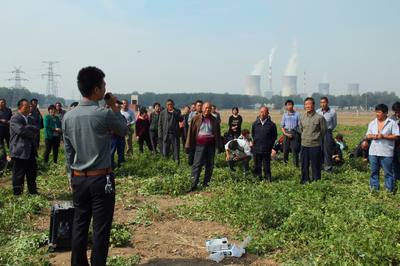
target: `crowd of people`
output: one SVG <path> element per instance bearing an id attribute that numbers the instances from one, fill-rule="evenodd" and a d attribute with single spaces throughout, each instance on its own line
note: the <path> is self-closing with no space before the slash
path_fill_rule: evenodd
<path id="1" fill-rule="evenodd" d="M 133 144 L 135 136 L 141 153 L 146 148 L 153 153 L 160 153 L 164 158 L 171 158 L 180 165 L 182 148 L 191 167 L 191 192 L 197 189 L 204 168 L 203 187 L 208 186 L 212 178 L 216 153 L 224 153 L 230 171 L 236 171 L 236 165 L 240 164 L 244 175 L 250 174 L 250 161 L 254 161 L 253 174 L 261 180 L 272 181 L 271 160 L 279 158 L 279 153 L 283 152 L 283 162 L 288 163 L 291 154 L 294 166 L 301 169 L 300 183 L 304 184 L 321 179 L 321 171 L 332 172 L 335 166 L 343 163 L 343 152 L 348 149 L 343 135 L 337 134 L 334 138 L 334 131 L 337 126 L 337 115 L 326 96 L 319 99 L 320 108 L 316 109 L 315 99 L 309 97 L 304 100 L 305 113 L 296 112 L 294 102 L 289 99 L 285 102 L 285 111 L 280 122 L 282 137 L 278 138 L 278 130 L 269 113 L 268 107 L 262 106 L 251 128 L 245 128 L 238 107 L 233 107 L 227 125 L 229 130 L 221 135 L 221 116 L 214 104 L 199 100 L 179 110 L 172 99 L 167 100 L 164 107 L 159 103 L 153 103 L 150 114 L 145 107 L 140 107 L 136 113 L 131 109 L 128 100 L 119 101 L 112 93 L 106 93 L 103 71 L 95 67 L 85 67 L 78 72 L 77 82 L 82 98 L 80 103 L 73 103 L 67 113 L 59 102 L 48 107 L 48 114 L 43 117 L 38 108 L 38 101 L 22 99 L 18 102 L 17 111 L 14 115 L 4 99 L 0 99 L 0 158 L 2 163 L 12 162 L 12 179 L 14 195 L 20 195 L 23 191 L 25 177 L 30 195 L 38 193 L 36 184 L 37 166 L 36 159 L 40 142 L 40 130 L 44 128 L 44 148 L 43 160 L 47 163 L 52 152 L 53 162 L 57 163 L 60 143 L 64 143 L 67 173 L 70 180 L 75 208 L 72 247 L 72 265 L 89 265 L 86 254 L 89 225 L 93 217 L 93 241 L 91 265 L 105 265 L 115 202 L 115 179 L 113 170 L 125 163 L 125 156 L 133 155 Z M 380 104 L 375 107 L 376 118 L 371 122 L 365 135 L 351 155 L 369 161 L 371 169 L 370 184 L 372 190 L 379 190 L 379 170 L 383 167 L 386 189 L 392 193 L 395 188 L 395 180 L 400 178 L 399 158 L 400 154 L 399 132 L 400 118 L 400 103 L 395 103 L 392 108 L 394 113 L 390 118 L 387 105 Z M 11 151 L 7 157 L 6 146 Z M 115 164 L 115 152 L 118 158 Z M 104 100 L 105 106 L 99 105 Z"/>

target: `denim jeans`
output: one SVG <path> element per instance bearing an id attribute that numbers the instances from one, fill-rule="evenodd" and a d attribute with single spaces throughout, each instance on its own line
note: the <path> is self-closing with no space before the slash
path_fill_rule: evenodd
<path id="1" fill-rule="evenodd" d="M 124 152 L 125 148 L 125 138 L 123 137 L 118 136 L 114 136 L 112 137 L 111 146 L 111 158 L 112 166 L 113 170 L 115 168 L 115 164 L 114 159 L 115 152 L 117 152 L 118 158 L 118 162 L 117 166 L 119 167 L 125 160 Z"/>
<path id="2" fill-rule="evenodd" d="M 393 164 L 392 166 L 393 157 L 388 157 L 369 155 L 369 159 L 371 170 L 370 184 L 372 189 L 379 190 L 379 176 L 380 168 L 382 167 L 384 171 L 384 183 L 386 188 L 389 192 L 393 192 L 394 188 L 394 187 Z"/>

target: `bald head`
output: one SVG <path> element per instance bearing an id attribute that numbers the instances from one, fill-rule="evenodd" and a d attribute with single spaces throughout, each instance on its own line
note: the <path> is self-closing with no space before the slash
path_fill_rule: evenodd
<path id="1" fill-rule="evenodd" d="M 209 117 L 211 114 L 211 103 L 209 102 L 205 102 L 202 106 L 202 112 L 205 117 Z"/>
<path id="2" fill-rule="evenodd" d="M 262 106 L 259 111 L 259 116 L 261 120 L 265 120 L 268 117 L 269 113 L 269 109 L 267 107 L 263 106 Z"/>

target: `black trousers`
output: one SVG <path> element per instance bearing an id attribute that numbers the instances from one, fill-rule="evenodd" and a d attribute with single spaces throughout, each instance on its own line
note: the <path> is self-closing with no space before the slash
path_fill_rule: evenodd
<path id="1" fill-rule="evenodd" d="M 251 156 L 248 156 L 240 160 L 229 160 L 228 163 L 230 168 L 233 169 L 236 164 L 240 163 L 242 164 L 242 168 L 244 172 L 247 172 L 249 169 L 249 163 L 251 159 Z"/>
<path id="2" fill-rule="evenodd" d="M 321 147 L 306 147 L 302 146 L 301 151 L 301 183 L 303 184 L 309 181 L 310 181 L 309 174 L 309 169 L 311 163 L 312 173 L 312 177 L 311 181 L 319 180 L 321 178 L 322 158 L 322 151 Z"/>
<path id="3" fill-rule="evenodd" d="M 323 159 L 324 169 L 328 171 L 332 170 L 332 163 L 333 165 L 332 157 L 335 147 L 336 144 L 333 138 L 333 133 L 331 129 L 328 129 L 324 137 L 322 142 L 323 154 Z"/>
<path id="4" fill-rule="evenodd" d="M 170 156 L 171 147 L 172 147 L 173 155 L 174 160 L 178 162 L 179 163 L 179 152 L 180 147 L 179 140 L 179 135 L 175 134 L 168 134 L 166 140 L 162 142 L 164 143 L 162 144 L 163 152 L 163 156 L 168 157 Z"/>
<path id="5" fill-rule="evenodd" d="M 53 153 L 53 162 L 56 163 L 57 163 L 60 143 L 61 138 L 59 137 L 54 137 L 51 139 L 45 139 L 45 145 L 44 160 L 46 163 L 49 161 L 49 157 L 51 150 Z"/>
<path id="6" fill-rule="evenodd" d="M 271 170 L 270 166 L 271 158 L 271 154 L 270 152 L 268 153 L 255 153 L 254 156 L 254 174 L 261 179 L 262 177 L 262 167 L 264 171 L 264 178 L 270 180 L 271 180 Z"/>
<path id="7" fill-rule="evenodd" d="M 154 152 L 158 152 L 157 149 L 158 144 L 160 144 L 160 148 L 159 149 L 162 154 L 162 152 L 161 143 L 159 139 L 158 132 L 154 130 L 150 130 L 149 135 L 150 133 L 150 138 L 152 149 Z"/>
<path id="8" fill-rule="evenodd" d="M 300 143 L 300 139 L 298 135 L 294 131 L 292 139 L 286 136 L 284 136 L 283 147 L 283 159 L 286 164 L 288 161 L 289 156 L 289 152 L 291 152 L 292 153 L 294 165 L 297 167 L 299 167 L 299 159 Z"/>
<path id="9" fill-rule="evenodd" d="M 203 186 L 207 186 L 211 179 L 213 171 L 214 165 L 215 151 L 215 147 L 214 143 L 209 145 L 196 145 L 194 152 L 194 159 L 192 167 L 192 183 L 191 190 L 193 190 L 197 187 L 200 177 L 203 166 L 205 166 L 205 175 L 204 179 Z"/>
<path id="10" fill-rule="evenodd" d="M 37 194 L 37 187 L 36 183 L 37 171 L 37 164 L 36 157 L 32 151 L 31 157 L 28 159 L 11 158 L 13 159 L 13 166 L 12 170 L 13 174 L 12 180 L 13 186 L 13 191 L 14 195 L 18 195 L 22 194 L 24 187 L 24 180 L 26 175 L 28 190 L 30 194 Z"/>
<path id="11" fill-rule="evenodd" d="M 141 136 L 138 138 L 139 150 L 142 154 L 144 152 L 143 148 L 144 144 L 145 142 L 147 146 L 150 151 L 153 151 L 153 148 L 151 142 L 150 135 L 148 134 Z"/>
<path id="12" fill-rule="evenodd" d="M 72 238 L 72 246 L 71 265 L 76 266 L 89 265 L 87 258 L 88 232 L 90 223 L 93 216 L 93 243 L 91 257 L 91 265 L 96 266 L 102 266 L 106 265 L 106 260 L 108 255 L 110 231 L 112 224 L 115 202 L 115 185 L 114 176 L 110 175 L 112 184 L 114 191 L 109 194 L 105 194 L 106 176 L 88 177 L 83 176 L 81 177 L 73 176 L 71 181 L 73 193 L 73 201 L 75 210 L 74 215 Z"/>

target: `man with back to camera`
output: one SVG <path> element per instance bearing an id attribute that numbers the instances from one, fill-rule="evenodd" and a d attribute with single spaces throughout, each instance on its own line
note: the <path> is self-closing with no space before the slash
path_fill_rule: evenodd
<path id="1" fill-rule="evenodd" d="M 64 135 L 65 152 L 67 171 L 71 181 L 74 207 L 75 207 L 72 237 L 72 246 L 71 265 L 89 265 L 87 258 L 88 231 L 90 223 L 93 216 L 93 243 L 91 257 L 91 265 L 105 265 L 108 253 L 109 238 L 113 217 L 115 201 L 115 188 L 114 175 L 111 169 L 111 139 L 110 135 L 111 131 L 120 136 L 125 136 L 128 132 L 128 127 L 116 104 L 116 98 L 111 95 L 106 99 L 106 103 L 110 108 L 99 107 L 99 102 L 104 97 L 106 84 L 104 80 L 105 75 L 102 70 L 95 67 L 85 67 L 78 72 L 77 82 L 79 90 L 82 95 L 82 100 L 77 107 L 66 113 L 62 124 Z"/>
<path id="2" fill-rule="evenodd" d="M 332 159 L 333 151 L 335 147 L 335 142 L 333 136 L 333 131 L 337 125 L 337 115 L 334 109 L 329 107 L 329 101 L 327 97 L 321 97 L 320 102 L 320 108 L 316 112 L 325 118 L 327 129 L 325 134 L 322 140 L 323 160 L 324 170 L 330 172 L 332 171 L 332 163 L 333 165 Z"/>
<path id="3" fill-rule="evenodd" d="M 322 157 L 322 153 L 321 144 L 326 132 L 326 121 L 323 116 L 320 115 L 315 112 L 315 102 L 313 98 L 307 97 L 304 101 L 304 105 L 306 112 L 301 115 L 300 123 L 301 141 L 301 156 L 300 154 L 301 162 L 301 184 L 304 184 L 309 181 L 309 167 L 311 162 L 312 173 L 312 177 L 311 181 L 315 181 L 321 179 Z"/>
<path id="4" fill-rule="evenodd" d="M 383 168 L 384 172 L 385 186 L 388 192 L 394 192 L 395 184 L 393 173 L 393 156 L 395 141 L 400 137 L 399 128 L 396 122 L 388 117 L 388 107 L 384 104 L 378 104 L 375 108 L 376 118 L 370 122 L 366 135 L 366 139 L 371 141 L 369 152 L 369 159 L 371 170 L 370 185 L 372 190 L 379 190 L 379 176 L 380 168 Z"/>

